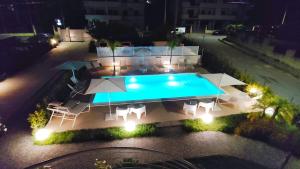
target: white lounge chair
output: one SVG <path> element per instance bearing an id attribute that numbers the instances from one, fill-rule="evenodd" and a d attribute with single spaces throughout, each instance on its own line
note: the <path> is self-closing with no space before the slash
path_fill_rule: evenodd
<path id="1" fill-rule="evenodd" d="M 208 102 L 202 102 L 200 101 L 198 105 L 198 108 L 201 107 L 205 108 L 205 113 L 209 113 L 210 109 L 212 112 L 215 104 L 215 102 L 214 101 Z"/>
<path id="2" fill-rule="evenodd" d="M 190 112 L 193 113 L 194 117 L 196 115 L 197 109 L 197 102 L 185 102 L 183 108 L 184 112 L 186 113 Z"/>
<path id="3" fill-rule="evenodd" d="M 240 92 L 234 93 L 231 94 L 227 93 L 223 95 L 220 95 L 218 101 L 221 104 L 228 104 L 232 105 L 236 108 L 240 109 L 241 110 L 249 109 L 250 108 L 256 103 L 256 99 L 251 98 L 248 94 L 241 91 Z"/>
<path id="4" fill-rule="evenodd" d="M 132 112 L 136 114 L 137 118 L 137 119 L 141 119 L 142 113 L 145 113 L 145 117 L 146 115 L 146 106 L 142 104 L 140 104 L 138 105 L 133 106 L 135 105 L 131 106 L 130 107 L 130 114 Z"/>
<path id="5" fill-rule="evenodd" d="M 78 94 L 79 94 L 83 95 L 84 93 L 83 94 L 84 88 L 81 86 L 73 86 L 69 84 L 66 85 L 71 89 L 70 97 L 71 95 L 72 99 L 74 97 Z"/>
<path id="6" fill-rule="evenodd" d="M 124 108 L 125 107 L 117 107 L 116 110 L 116 118 L 118 121 L 118 116 L 122 116 L 125 122 L 127 119 L 127 115 L 128 115 L 130 111 L 128 107 Z"/>
<path id="7" fill-rule="evenodd" d="M 50 118 L 49 123 L 50 123 L 53 117 L 62 117 L 62 119 L 60 125 L 61 126 L 64 120 L 73 120 L 72 128 L 74 127 L 77 117 L 82 113 L 89 112 L 90 110 L 90 105 L 91 104 L 78 101 L 71 100 L 66 103 L 67 104 L 62 105 L 62 104 L 59 105 L 55 103 L 49 103 L 47 109 L 53 112 Z"/>

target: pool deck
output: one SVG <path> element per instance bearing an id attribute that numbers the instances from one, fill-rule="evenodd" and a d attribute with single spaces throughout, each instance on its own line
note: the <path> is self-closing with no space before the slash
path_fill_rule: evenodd
<path id="1" fill-rule="evenodd" d="M 127 116 L 127 121 L 133 121 L 138 124 L 157 123 L 162 126 L 168 126 L 177 125 L 180 120 L 200 118 L 200 117 L 204 112 L 204 108 L 197 109 L 197 114 L 194 118 L 193 114 L 185 114 L 182 109 L 184 101 L 170 101 L 166 102 L 159 102 L 145 103 L 146 107 L 147 115 L 143 114 L 140 120 L 137 119 L 135 114 L 133 113 Z M 116 127 L 122 127 L 125 122 L 122 117 L 119 117 L 118 120 L 105 120 L 105 116 L 110 112 L 108 106 L 100 106 L 96 107 L 91 107 L 90 112 L 80 114 L 77 119 L 74 128 L 72 128 L 72 120 L 64 120 L 62 126 L 60 126 L 61 118 L 57 117 L 53 117 L 52 121 L 47 124 L 46 128 L 50 129 L 57 132 L 70 130 L 89 129 L 103 128 Z M 233 114 L 238 114 L 242 112 L 246 112 L 251 110 L 241 110 L 233 107 L 229 105 L 222 105 L 218 104 L 215 109 L 211 113 L 214 117 L 225 116 Z M 110 107 L 112 108 L 112 113 L 114 113 L 116 106 L 114 105 Z"/>

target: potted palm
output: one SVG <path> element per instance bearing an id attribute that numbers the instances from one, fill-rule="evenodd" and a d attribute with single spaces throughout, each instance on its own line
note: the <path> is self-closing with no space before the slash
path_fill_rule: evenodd
<path id="1" fill-rule="evenodd" d="M 111 49 L 113 56 L 113 74 L 115 77 L 116 71 L 115 64 L 116 66 L 115 61 L 115 52 L 116 48 L 121 46 L 121 43 L 117 41 L 107 41 L 107 44 L 110 49 Z"/>
<path id="2" fill-rule="evenodd" d="M 173 50 L 177 45 L 178 47 L 179 41 L 179 40 L 175 38 L 170 40 L 167 42 L 167 44 L 169 48 L 171 53 L 170 58 L 170 60 L 169 63 L 171 67 L 172 61 Z"/>

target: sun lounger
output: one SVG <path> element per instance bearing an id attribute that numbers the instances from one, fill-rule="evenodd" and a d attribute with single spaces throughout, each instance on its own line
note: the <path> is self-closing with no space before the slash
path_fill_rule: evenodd
<path id="1" fill-rule="evenodd" d="M 224 105 L 228 104 L 233 106 L 241 110 L 248 109 L 252 107 L 256 102 L 256 99 L 251 98 L 248 94 L 241 91 L 237 92 L 232 94 L 228 93 L 219 96 L 218 101 L 220 104 L 224 104 Z"/>
<path id="2" fill-rule="evenodd" d="M 47 109 L 53 112 L 50 118 L 49 123 L 50 123 L 53 117 L 62 117 L 62 119 L 60 125 L 61 126 L 64 120 L 73 120 L 72 128 L 74 127 L 77 117 L 82 113 L 91 111 L 90 110 L 90 104 L 88 103 L 72 100 L 71 100 L 64 104 L 65 105 L 54 103 L 49 103 Z"/>

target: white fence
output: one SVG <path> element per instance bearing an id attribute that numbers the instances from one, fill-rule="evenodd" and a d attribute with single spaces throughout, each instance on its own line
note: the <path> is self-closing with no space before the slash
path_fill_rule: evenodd
<path id="1" fill-rule="evenodd" d="M 115 50 L 115 56 L 118 57 L 138 57 L 157 56 L 170 56 L 171 54 L 171 50 L 169 47 L 165 46 L 147 46 L 143 47 L 117 47 Z M 199 46 L 178 46 L 180 47 L 175 47 L 172 51 L 172 55 L 175 56 L 198 56 Z M 113 54 L 110 48 L 108 47 L 97 47 L 97 53 L 98 57 L 111 57 Z"/>
<path id="2" fill-rule="evenodd" d="M 117 47 L 115 51 L 115 64 L 120 66 L 127 65 L 160 65 L 169 64 L 170 59 L 171 55 L 171 51 L 169 47 L 165 46 L 147 46 L 145 47 Z M 179 47 L 175 47 L 172 51 L 172 64 L 179 64 L 183 63 L 188 64 L 195 64 L 199 63 L 200 57 L 198 54 L 199 46 L 181 46 Z M 111 66 L 113 63 L 112 52 L 109 47 L 97 47 L 97 53 L 99 60 L 103 66 Z"/>

